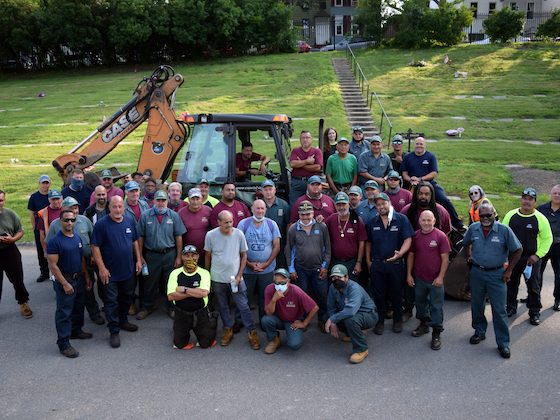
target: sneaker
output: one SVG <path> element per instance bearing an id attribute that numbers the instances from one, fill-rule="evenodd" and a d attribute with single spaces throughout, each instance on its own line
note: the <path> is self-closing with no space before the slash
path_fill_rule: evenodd
<path id="1" fill-rule="evenodd" d="M 132 303 L 129 309 L 128 314 L 130 316 L 134 316 L 138 314 L 138 309 L 136 305 Z"/>
<path id="2" fill-rule="evenodd" d="M 98 325 L 104 325 L 105 323 L 106 322 L 104 317 L 100 314 L 99 314 L 96 316 L 91 318 L 91 321 Z"/>
<path id="3" fill-rule="evenodd" d="M 353 353 L 350 357 L 349 360 L 350 363 L 354 364 L 358 364 L 362 362 L 368 355 L 368 351 L 367 349 L 362 352 Z"/>
<path id="4" fill-rule="evenodd" d="M 111 333 L 110 336 L 110 344 L 112 348 L 116 348 L 120 347 L 120 338 L 119 333 Z"/>
<path id="5" fill-rule="evenodd" d="M 70 346 L 65 349 L 60 351 L 60 353 L 69 358 L 76 358 L 79 356 L 79 352 L 74 348 L 71 346 Z"/>
<path id="6" fill-rule="evenodd" d="M 87 339 L 91 339 L 93 336 L 93 334 L 88 332 L 82 331 L 78 332 L 80 333 L 72 334 L 70 338 L 73 339 L 81 339 L 79 340 Z"/>
<path id="7" fill-rule="evenodd" d="M 415 330 L 412 331 L 411 334 L 414 337 L 419 337 L 428 333 L 429 333 L 430 329 L 426 322 L 420 322 L 420 323 Z"/>
<path id="8" fill-rule="evenodd" d="M 154 312 L 154 309 L 150 309 L 142 308 L 136 315 L 136 319 L 139 320 L 143 320 L 147 317 Z"/>
<path id="9" fill-rule="evenodd" d="M 138 326 L 127 321 L 119 324 L 121 330 L 124 330 L 130 332 L 134 332 L 138 330 Z"/>
<path id="10" fill-rule="evenodd" d="M 198 343 L 188 343 L 188 344 L 181 348 L 174 345 L 173 346 L 174 349 L 184 350 L 188 350 L 192 349 L 198 345 Z"/>
<path id="11" fill-rule="evenodd" d="M 223 330 L 223 334 L 220 343 L 221 346 L 228 346 L 231 342 L 233 338 L 233 332 L 232 328 L 224 328 Z"/>
<path id="12" fill-rule="evenodd" d="M 268 343 L 265 348 L 264 351 L 266 354 L 272 354 L 276 352 L 278 348 L 281 344 L 280 338 L 277 335 L 273 340 Z"/>
<path id="13" fill-rule="evenodd" d="M 484 335 L 480 336 L 480 335 L 475 334 L 470 337 L 469 342 L 474 345 L 478 344 L 486 338 Z"/>
<path id="14" fill-rule="evenodd" d="M 384 329 L 384 323 L 382 322 L 378 322 L 375 326 L 373 330 L 373 332 L 377 335 L 383 335 Z"/>
<path id="15" fill-rule="evenodd" d="M 392 331 L 395 333 L 401 333 L 403 329 L 401 321 L 395 321 L 393 322 Z"/>
<path id="16" fill-rule="evenodd" d="M 21 314 L 24 318 L 29 319 L 33 317 L 33 313 L 30 307 L 29 306 L 28 302 L 24 302 L 26 303 L 20 304 L 20 310 Z"/>
<path id="17" fill-rule="evenodd" d="M 560 311 L 560 300 L 555 300 L 555 302 L 552 308 L 555 311 Z"/>
<path id="18" fill-rule="evenodd" d="M 250 345 L 253 350 L 256 350 L 260 349 L 260 343 L 257 331 L 255 328 L 248 333 L 248 337 Z"/>

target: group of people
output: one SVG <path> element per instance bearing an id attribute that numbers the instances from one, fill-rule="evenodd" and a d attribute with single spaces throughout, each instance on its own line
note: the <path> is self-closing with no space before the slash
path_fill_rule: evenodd
<path id="1" fill-rule="evenodd" d="M 173 320 L 173 346 L 178 349 L 216 346 L 218 315 L 223 324 L 219 345 L 227 347 L 242 327 L 246 328 L 250 348 L 261 348 L 258 325 L 266 337 L 265 353 L 273 354 L 281 344 L 280 331 L 286 331 L 287 346 L 295 351 L 303 345 L 303 334 L 316 317 L 320 331 L 352 344 L 351 363 L 360 363 L 369 355 L 365 330 L 373 329 L 375 335 L 384 335 L 386 318 L 392 319 L 391 331 L 399 334 L 415 308 L 418 325 L 411 333 L 416 338 L 432 332 L 430 346 L 435 350 L 442 348 L 444 281 L 452 249 L 448 236 L 452 229 L 465 233 L 463 242 L 469 267 L 473 334 L 469 341 L 475 345 L 485 339 L 487 321 L 484 315 L 485 297 L 490 299 L 498 351 L 503 358 L 511 357 L 508 318 L 516 314 L 521 275 L 526 277 L 528 296 L 526 301 L 532 326 L 540 323 L 542 272 L 550 259 L 555 275 L 554 310 L 560 311 L 560 184 L 552 188 L 550 201 L 536 209 L 537 195 L 533 188 L 523 189 L 520 207 L 507 213 L 501 223 L 480 185 L 471 187 L 468 231 L 435 180 L 438 165 L 434 155 L 426 151 L 424 138 L 416 138 L 415 151 L 398 158 L 382 156 L 380 139 L 364 140 L 360 128 L 355 126 L 352 141 L 336 138 L 336 152 L 328 157 L 325 171 L 331 194 L 323 193 L 323 153 L 313 146 L 310 132 L 300 133 L 301 146 L 292 150 L 290 204 L 276 195 L 276 184 L 268 179 L 261 183 L 259 196 L 249 208 L 236 198 L 236 184 L 224 182 L 219 200 L 209 195 L 209 182 L 203 179 L 182 198 L 182 184 L 171 183 L 166 190 L 157 188 L 154 179 L 129 179 L 122 189 L 115 186 L 111 171 L 101 173 L 101 183 L 89 194 L 72 195 L 84 189 L 84 172 L 76 170 L 68 187 L 61 191 L 50 188 L 50 178 L 44 174 L 39 180 L 39 190 L 30 197 L 29 207 L 36 236 L 41 278 L 52 278 L 57 304 L 55 319 L 60 353 L 70 358 L 79 356 L 70 341 L 93 337 L 84 328 L 84 307 L 94 323 L 108 325 L 110 346 L 120 347 L 120 330 L 135 332 L 139 326 L 128 321 L 131 315 L 141 322 L 161 305 Z M 6 193 L 0 191 L 0 266 L 14 286 L 23 317 L 32 317 L 16 242 L 24 235 L 18 216 L 4 206 Z M 250 173 L 251 159 L 265 166 L 267 157 L 251 157 L 252 147 L 244 151 L 249 164 L 244 174 Z M 412 186 L 412 193 L 402 186 L 406 181 Z M 347 161 L 354 169 L 347 172 Z M 257 308 L 257 319 L 250 309 Z"/>

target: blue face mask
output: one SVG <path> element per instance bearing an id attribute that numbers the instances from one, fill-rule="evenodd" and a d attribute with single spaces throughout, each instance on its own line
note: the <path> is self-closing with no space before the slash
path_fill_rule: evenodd
<path id="1" fill-rule="evenodd" d="M 275 284 L 274 286 L 276 291 L 278 291 L 282 293 L 285 293 L 288 287 L 288 285 L 286 284 Z"/>
<path id="2" fill-rule="evenodd" d="M 82 190 L 84 186 L 84 182 L 83 180 L 71 179 L 71 185 L 72 189 L 76 191 L 80 191 Z"/>

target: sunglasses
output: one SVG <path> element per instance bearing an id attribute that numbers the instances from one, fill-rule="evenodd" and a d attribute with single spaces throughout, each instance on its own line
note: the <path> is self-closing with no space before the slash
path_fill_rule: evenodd
<path id="1" fill-rule="evenodd" d="M 75 223 L 76 219 L 74 218 L 65 218 L 61 220 L 64 222 L 70 222 Z"/>
<path id="2" fill-rule="evenodd" d="M 490 213 L 491 214 L 479 214 L 479 218 L 484 219 L 482 218 L 486 218 L 489 219 L 494 217 L 494 214 Z"/>
<path id="3" fill-rule="evenodd" d="M 472 191 L 474 192 L 469 192 L 469 196 L 479 195 L 480 193 L 477 191 Z"/>

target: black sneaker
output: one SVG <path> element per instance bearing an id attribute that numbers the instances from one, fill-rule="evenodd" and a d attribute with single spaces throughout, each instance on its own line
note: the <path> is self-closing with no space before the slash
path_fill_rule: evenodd
<path id="1" fill-rule="evenodd" d="M 134 332 L 138 330 L 138 326 L 127 321 L 126 322 L 119 324 L 120 328 L 120 329 L 131 332 Z"/>
<path id="2" fill-rule="evenodd" d="M 79 352 L 71 346 L 70 346 L 65 349 L 60 351 L 60 353 L 69 358 L 76 358 L 79 356 Z"/>
<path id="3" fill-rule="evenodd" d="M 112 348 L 116 348 L 120 347 L 120 338 L 118 333 L 112 333 L 110 336 L 110 344 Z"/>
<path id="4" fill-rule="evenodd" d="M 78 332 L 80 333 L 76 333 L 71 335 L 71 339 L 78 339 L 82 340 L 87 339 L 91 339 L 93 336 L 93 334 L 88 332 L 82 331 Z"/>

